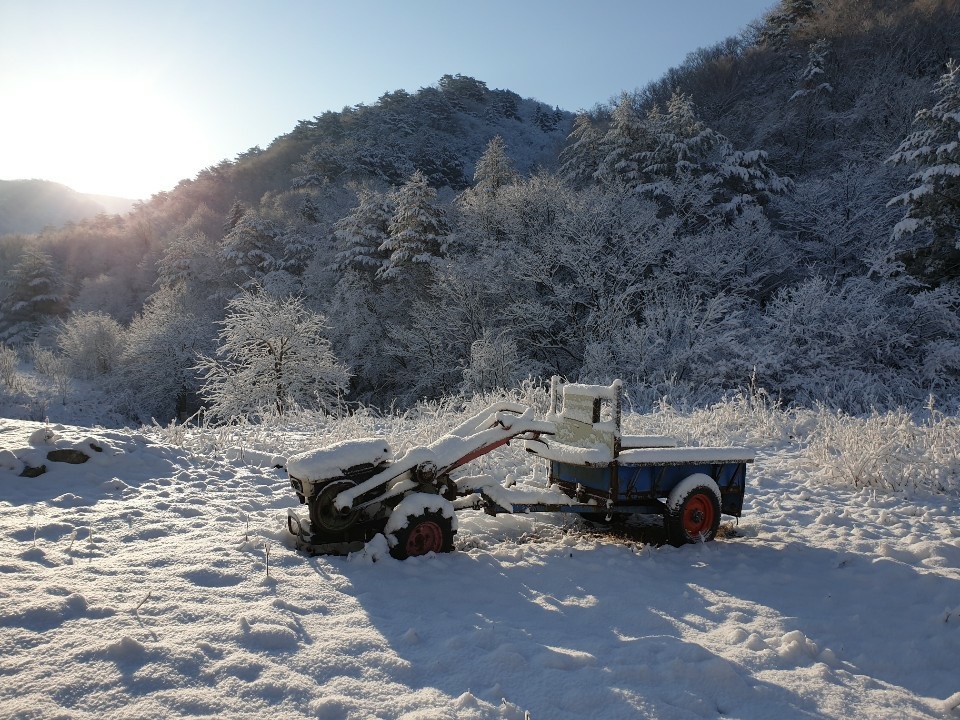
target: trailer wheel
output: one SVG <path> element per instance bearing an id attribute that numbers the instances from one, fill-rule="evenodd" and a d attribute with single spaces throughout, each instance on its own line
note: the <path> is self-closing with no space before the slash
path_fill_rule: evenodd
<path id="1" fill-rule="evenodd" d="M 705 542 L 712 541 L 715 537 L 720 524 L 721 512 L 719 489 L 713 479 L 704 474 L 697 474 L 689 477 L 676 486 L 670 494 L 664 514 L 664 521 L 668 542 L 675 547 L 688 543 Z"/>
<path id="2" fill-rule="evenodd" d="M 392 556 L 401 560 L 410 557 L 420 556 L 432 552 L 437 553 L 453 551 L 453 531 L 451 519 L 443 516 L 440 512 L 428 511 L 422 515 L 416 516 L 410 515 L 406 526 L 396 531 L 392 534 L 395 541 L 390 550 Z"/>

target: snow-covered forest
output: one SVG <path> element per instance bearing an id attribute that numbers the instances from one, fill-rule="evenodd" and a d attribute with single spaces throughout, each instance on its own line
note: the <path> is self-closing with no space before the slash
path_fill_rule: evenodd
<path id="1" fill-rule="evenodd" d="M 634 404 L 711 402 L 738 388 L 757 387 L 798 406 L 820 403 L 853 412 L 924 404 L 931 394 L 950 407 L 960 388 L 958 133 L 960 102 L 960 8 L 949 0 L 784 0 L 740 35 L 694 53 L 658 81 L 575 115 L 461 75 L 445 75 L 432 87 L 385 93 L 378 101 L 307 119 L 264 149 L 253 147 L 136 206 L 133 212 L 0 239 L 0 266 L 6 269 L 0 304 L 0 398 L 4 415 L 43 419 L 79 392 L 96 394 L 99 422 L 165 421 L 207 408 L 208 417 L 224 421 L 303 408 L 331 411 L 353 406 L 408 407 L 419 399 L 485 391 L 555 374 L 592 383 L 623 377 Z"/>

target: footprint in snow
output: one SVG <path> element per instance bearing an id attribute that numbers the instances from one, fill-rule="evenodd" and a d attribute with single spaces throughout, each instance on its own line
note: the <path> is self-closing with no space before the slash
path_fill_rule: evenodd
<path id="1" fill-rule="evenodd" d="M 288 627 L 267 622 L 256 622 L 252 624 L 245 618 L 240 617 L 240 635 L 238 640 L 250 648 L 265 650 L 295 650 L 299 643 L 299 638 L 296 632 Z"/>
<path id="2" fill-rule="evenodd" d="M 199 569 L 181 573 L 181 577 L 198 586 L 203 587 L 227 587 L 234 586 L 240 583 L 244 580 L 243 576 L 231 573 L 226 573 L 208 569 Z"/>

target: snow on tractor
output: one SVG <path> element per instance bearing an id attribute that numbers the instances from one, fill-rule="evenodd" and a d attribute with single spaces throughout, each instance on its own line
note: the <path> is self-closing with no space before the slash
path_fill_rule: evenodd
<path id="1" fill-rule="evenodd" d="M 292 487 L 308 511 L 307 519 L 289 510 L 286 524 L 298 548 L 313 554 L 344 554 L 358 549 L 379 532 L 386 536 L 392 556 L 402 558 L 452 550 L 458 510 L 481 509 L 492 515 L 519 512 L 569 512 L 599 523 L 642 513 L 662 516 L 668 541 L 674 545 L 713 540 L 723 514 L 740 517 L 743 506 L 747 464 L 753 462 L 753 452 L 741 447 L 680 447 L 669 437 L 621 435 L 622 383 L 618 380 L 608 386 L 560 383 L 555 377 L 551 385 L 551 408 L 545 420 L 537 420 L 531 407 L 509 401 L 492 405 L 429 445 L 414 447 L 398 458 L 385 440 L 368 438 L 348 441 L 291 456 L 286 464 Z M 505 487 L 491 477 L 454 475 L 463 465 L 515 439 L 524 441 L 526 451 L 548 461 L 548 484 Z"/>

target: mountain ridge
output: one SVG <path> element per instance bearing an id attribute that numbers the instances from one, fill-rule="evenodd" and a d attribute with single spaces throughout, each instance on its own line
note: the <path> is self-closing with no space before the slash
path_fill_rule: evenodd
<path id="1" fill-rule="evenodd" d="M 81 193 L 61 183 L 44 179 L 16 179 L 12 180 L 0 180 L 0 236 L 11 234 L 32 234 L 41 232 L 44 228 L 93 218 L 102 213 L 110 215 L 128 213 L 134 206 L 135 200 L 105 195 Z"/>

